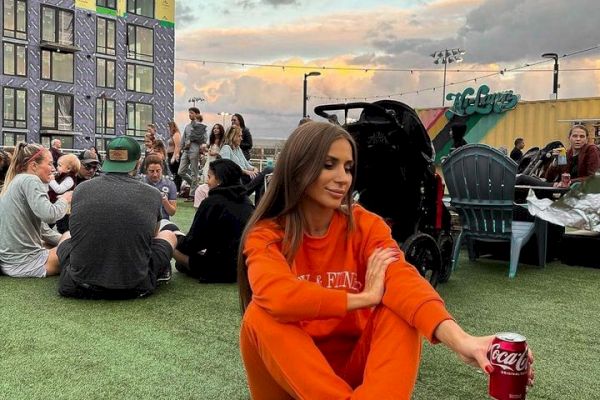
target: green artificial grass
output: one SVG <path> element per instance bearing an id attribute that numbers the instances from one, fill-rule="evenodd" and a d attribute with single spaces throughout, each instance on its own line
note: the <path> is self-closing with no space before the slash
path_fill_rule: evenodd
<path id="1" fill-rule="evenodd" d="M 56 292 L 57 278 L 37 279 L 14 279 L 0 276 L 0 399 L 245 399 L 249 397 L 238 348 L 239 312 L 236 287 L 232 285 L 204 285 L 175 272 L 172 280 L 147 299 L 124 301 L 84 301 L 60 298 Z M 514 331 L 526 335 L 535 354 L 536 384 L 527 399 L 597 399 L 600 393 L 598 357 L 600 346 L 596 336 L 600 330 L 598 295 L 600 270 L 571 267 L 553 263 L 542 269 L 521 265 L 514 280 L 507 279 L 508 266 L 506 262 L 480 261 L 473 263 L 464 257 L 448 283 L 437 287 L 449 309 L 464 328 L 474 334 L 489 334 L 501 331 Z M 475 369 L 464 365 L 444 346 L 425 343 L 414 399 L 487 399 L 486 377 Z M 194 213 L 191 203 L 180 202 L 175 220 L 184 231 L 188 229 Z"/>

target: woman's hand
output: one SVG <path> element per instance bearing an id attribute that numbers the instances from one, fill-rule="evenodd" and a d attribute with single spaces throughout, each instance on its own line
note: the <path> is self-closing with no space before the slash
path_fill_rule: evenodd
<path id="1" fill-rule="evenodd" d="M 252 170 L 253 171 L 247 170 L 243 170 L 243 173 L 247 175 L 252 179 L 253 179 L 259 174 L 256 171 Z"/>
<path id="2" fill-rule="evenodd" d="M 371 307 L 378 305 L 381 301 L 385 288 L 384 282 L 387 269 L 390 264 L 399 259 L 399 249 L 394 247 L 383 249 L 379 248 L 373 251 L 367 262 L 367 268 L 365 276 L 365 286 L 362 292 L 358 294 L 348 293 L 348 310 Z"/>
<path id="3" fill-rule="evenodd" d="M 472 336 L 466 333 L 452 320 L 445 320 L 436 329 L 434 336 L 443 343 L 456 352 L 460 359 L 465 363 L 474 367 L 482 369 L 488 375 L 494 371 L 494 367 L 490 362 L 488 358 L 488 352 L 493 340 L 495 336 L 484 336 L 482 337 Z M 533 386 L 534 380 L 534 372 L 531 366 L 533 363 L 533 353 L 528 349 L 528 355 L 530 366 L 528 373 L 528 387 Z"/>

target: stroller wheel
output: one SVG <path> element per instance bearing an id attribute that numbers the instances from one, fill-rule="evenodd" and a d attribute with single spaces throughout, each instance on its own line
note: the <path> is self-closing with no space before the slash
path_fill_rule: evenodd
<path id="1" fill-rule="evenodd" d="M 443 232 L 439 235 L 437 240 L 438 246 L 440 250 L 441 256 L 441 270 L 438 281 L 440 283 L 444 283 L 448 281 L 450 277 L 452 270 L 452 255 L 454 243 L 453 237 L 448 233 Z"/>
<path id="2" fill-rule="evenodd" d="M 442 270 L 442 260 L 440 250 L 437 243 L 433 237 L 427 234 L 421 233 L 416 233 L 411 236 L 403 243 L 401 247 L 405 254 L 406 260 L 418 269 L 419 273 L 435 288 L 439 280 L 440 274 Z"/>

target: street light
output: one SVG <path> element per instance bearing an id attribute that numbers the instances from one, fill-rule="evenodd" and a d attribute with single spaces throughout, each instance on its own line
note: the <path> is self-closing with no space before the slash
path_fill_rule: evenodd
<path id="1" fill-rule="evenodd" d="M 205 99 L 201 97 L 193 97 L 188 100 L 189 103 L 193 103 L 193 106 L 196 107 L 196 102 L 201 102 L 205 101 Z"/>
<path id="2" fill-rule="evenodd" d="M 446 106 L 445 105 L 445 97 L 446 75 L 447 63 L 459 63 L 463 61 L 463 59 L 461 56 L 465 54 L 465 51 L 459 48 L 454 49 L 446 49 L 437 51 L 431 54 L 434 59 L 434 64 L 444 64 L 443 92 L 443 96 L 442 107 Z"/>
<path id="3" fill-rule="evenodd" d="M 231 115 L 230 113 L 226 112 L 220 112 L 217 114 L 222 116 L 223 123 L 222 121 L 222 125 L 224 128 L 225 124 L 225 117 Z"/>
<path id="4" fill-rule="evenodd" d="M 315 71 L 311 71 L 313 72 L 306 73 L 304 74 L 303 87 L 303 117 L 308 117 L 307 112 L 307 99 L 308 101 L 307 92 L 307 77 L 316 76 L 320 76 L 321 74 L 322 73 Z"/>
<path id="5" fill-rule="evenodd" d="M 543 55 L 542 53 L 542 58 L 549 58 L 554 59 L 554 69 L 553 90 L 553 94 L 556 101 L 558 98 L 558 76 L 559 72 L 558 57 L 559 59 L 558 54 L 554 53 L 544 53 Z"/>

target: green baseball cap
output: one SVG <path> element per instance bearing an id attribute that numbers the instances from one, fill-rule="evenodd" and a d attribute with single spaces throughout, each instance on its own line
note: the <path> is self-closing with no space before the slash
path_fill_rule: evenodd
<path id="1" fill-rule="evenodd" d="M 130 137 L 125 136 L 121 136 L 111 140 L 107 148 L 106 157 L 102 165 L 103 172 L 116 173 L 128 173 L 133 170 L 141 156 L 141 147 L 137 141 Z"/>

